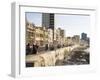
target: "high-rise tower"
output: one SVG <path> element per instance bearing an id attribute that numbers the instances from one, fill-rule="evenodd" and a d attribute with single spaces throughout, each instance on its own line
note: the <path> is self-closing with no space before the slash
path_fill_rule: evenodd
<path id="1" fill-rule="evenodd" d="M 53 30 L 53 40 L 54 38 L 54 13 L 42 13 L 42 27 L 46 27 L 48 30 L 48 28 Z"/>
<path id="2" fill-rule="evenodd" d="M 43 13 L 42 16 L 42 26 L 48 28 L 54 29 L 54 14 L 52 13 Z"/>

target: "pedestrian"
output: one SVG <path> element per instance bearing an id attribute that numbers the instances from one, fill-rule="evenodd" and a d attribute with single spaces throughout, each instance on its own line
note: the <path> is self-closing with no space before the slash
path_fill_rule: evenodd
<path id="1" fill-rule="evenodd" d="M 39 45 L 36 43 L 35 48 L 36 46 L 36 54 L 38 51 Z"/>
<path id="2" fill-rule="evenodd" d="M 48 48 L 48 44 L 45 45 L 45 49 L 47 52 Z"/>
<path id="3" fill-rule="evenodd" d="M 33 45 L 32 54 L 36 54 L 36 49 L 34 43 Z"/>
<path id="4" fill-rule="evenodd" d="M 26 55 L 30 54 L 31 52 L 30 44 L 28 43 L 26 46 Z"/>
<path id="5" fill-rule="evenodd" d="M 35 46 L 38 51 L 38 49 L 39 47 L 37 43 Z"/>
<path id="6" fill-rule="evenodd" d="M 37 45 L 33 44 L 32 54 L 33 52 L 33 54 L 37 54 L 38 48 L 39 46 L 36 44 Z"/>

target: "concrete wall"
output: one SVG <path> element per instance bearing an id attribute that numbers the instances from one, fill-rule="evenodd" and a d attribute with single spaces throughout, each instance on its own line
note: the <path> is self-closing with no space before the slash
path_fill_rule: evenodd
<path id="1" fill-rule="evenodd" d="M 65 56 L 66 58 L 68 55 L 69 53 L 70 55 L 70 50 L 71 52 L 74 48 L 79 47 L 77 45 L 75 46 L 67 47 L 58 49 L 54 51 L 50 51 L 43 53 L 35 55 L 28 55 L 27 54 L 26 59 L 27 64 L 29 62 L 34 63 L 34 67 L 43 66 L 55 66 L 56 61 L 59 60 L 63 60 Z"/>

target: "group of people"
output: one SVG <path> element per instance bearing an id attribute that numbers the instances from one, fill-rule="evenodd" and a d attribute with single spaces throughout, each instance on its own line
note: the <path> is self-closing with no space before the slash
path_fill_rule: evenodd
<path id="1" fill-rule="evenodd" d="M 29 43 L 26 45 L 26 55 L 31 54 L 37 54 L 38 48 L 39 46 L 37 44 L 33 44 L 32 47 L 31 47 Z"/>
<path id="2" fill-rule="evenodd" d="M 45 46 L 43 47 L 40 46 L 39 48 L 39 45 L 37 43 L 33 43 L 33 45 L 29 45 L 31 44 L 29 42 L 26 46 L 26 55 L 33 54 L 37 54 L 37 52 L 42 51 L 54 50 L 56 48 L 60 48 L 65 46 L 63 44 L 62 46 L 58 44 L 59 45 L 55 46 L 52 44 L 48 45 L 50 44 L 45 44 Z M 41 49 L 42 49 L 42 50 L 41 51 Z"/>

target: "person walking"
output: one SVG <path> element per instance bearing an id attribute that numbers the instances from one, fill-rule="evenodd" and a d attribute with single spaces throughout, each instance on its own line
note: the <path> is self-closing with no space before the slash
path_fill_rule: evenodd
<path id="1" fill-rule="evenodd" d="M 47 52 L 48 48 L 48 44 L 45 45 L 45 49 Z"/>
<path id="2" fill-rule="evenodd" d="M 30 54 L 31 52 L 30 44 L 28 43 L 26 46 L 26 55 Z"/>
<path id="3" fill-rule="evenodd" d="M 39 46 L 36 44 L 37 45 L 33 44 L 32 54 L 33 52 L 33 54 L 37 54 L 38 48 Z"/>

